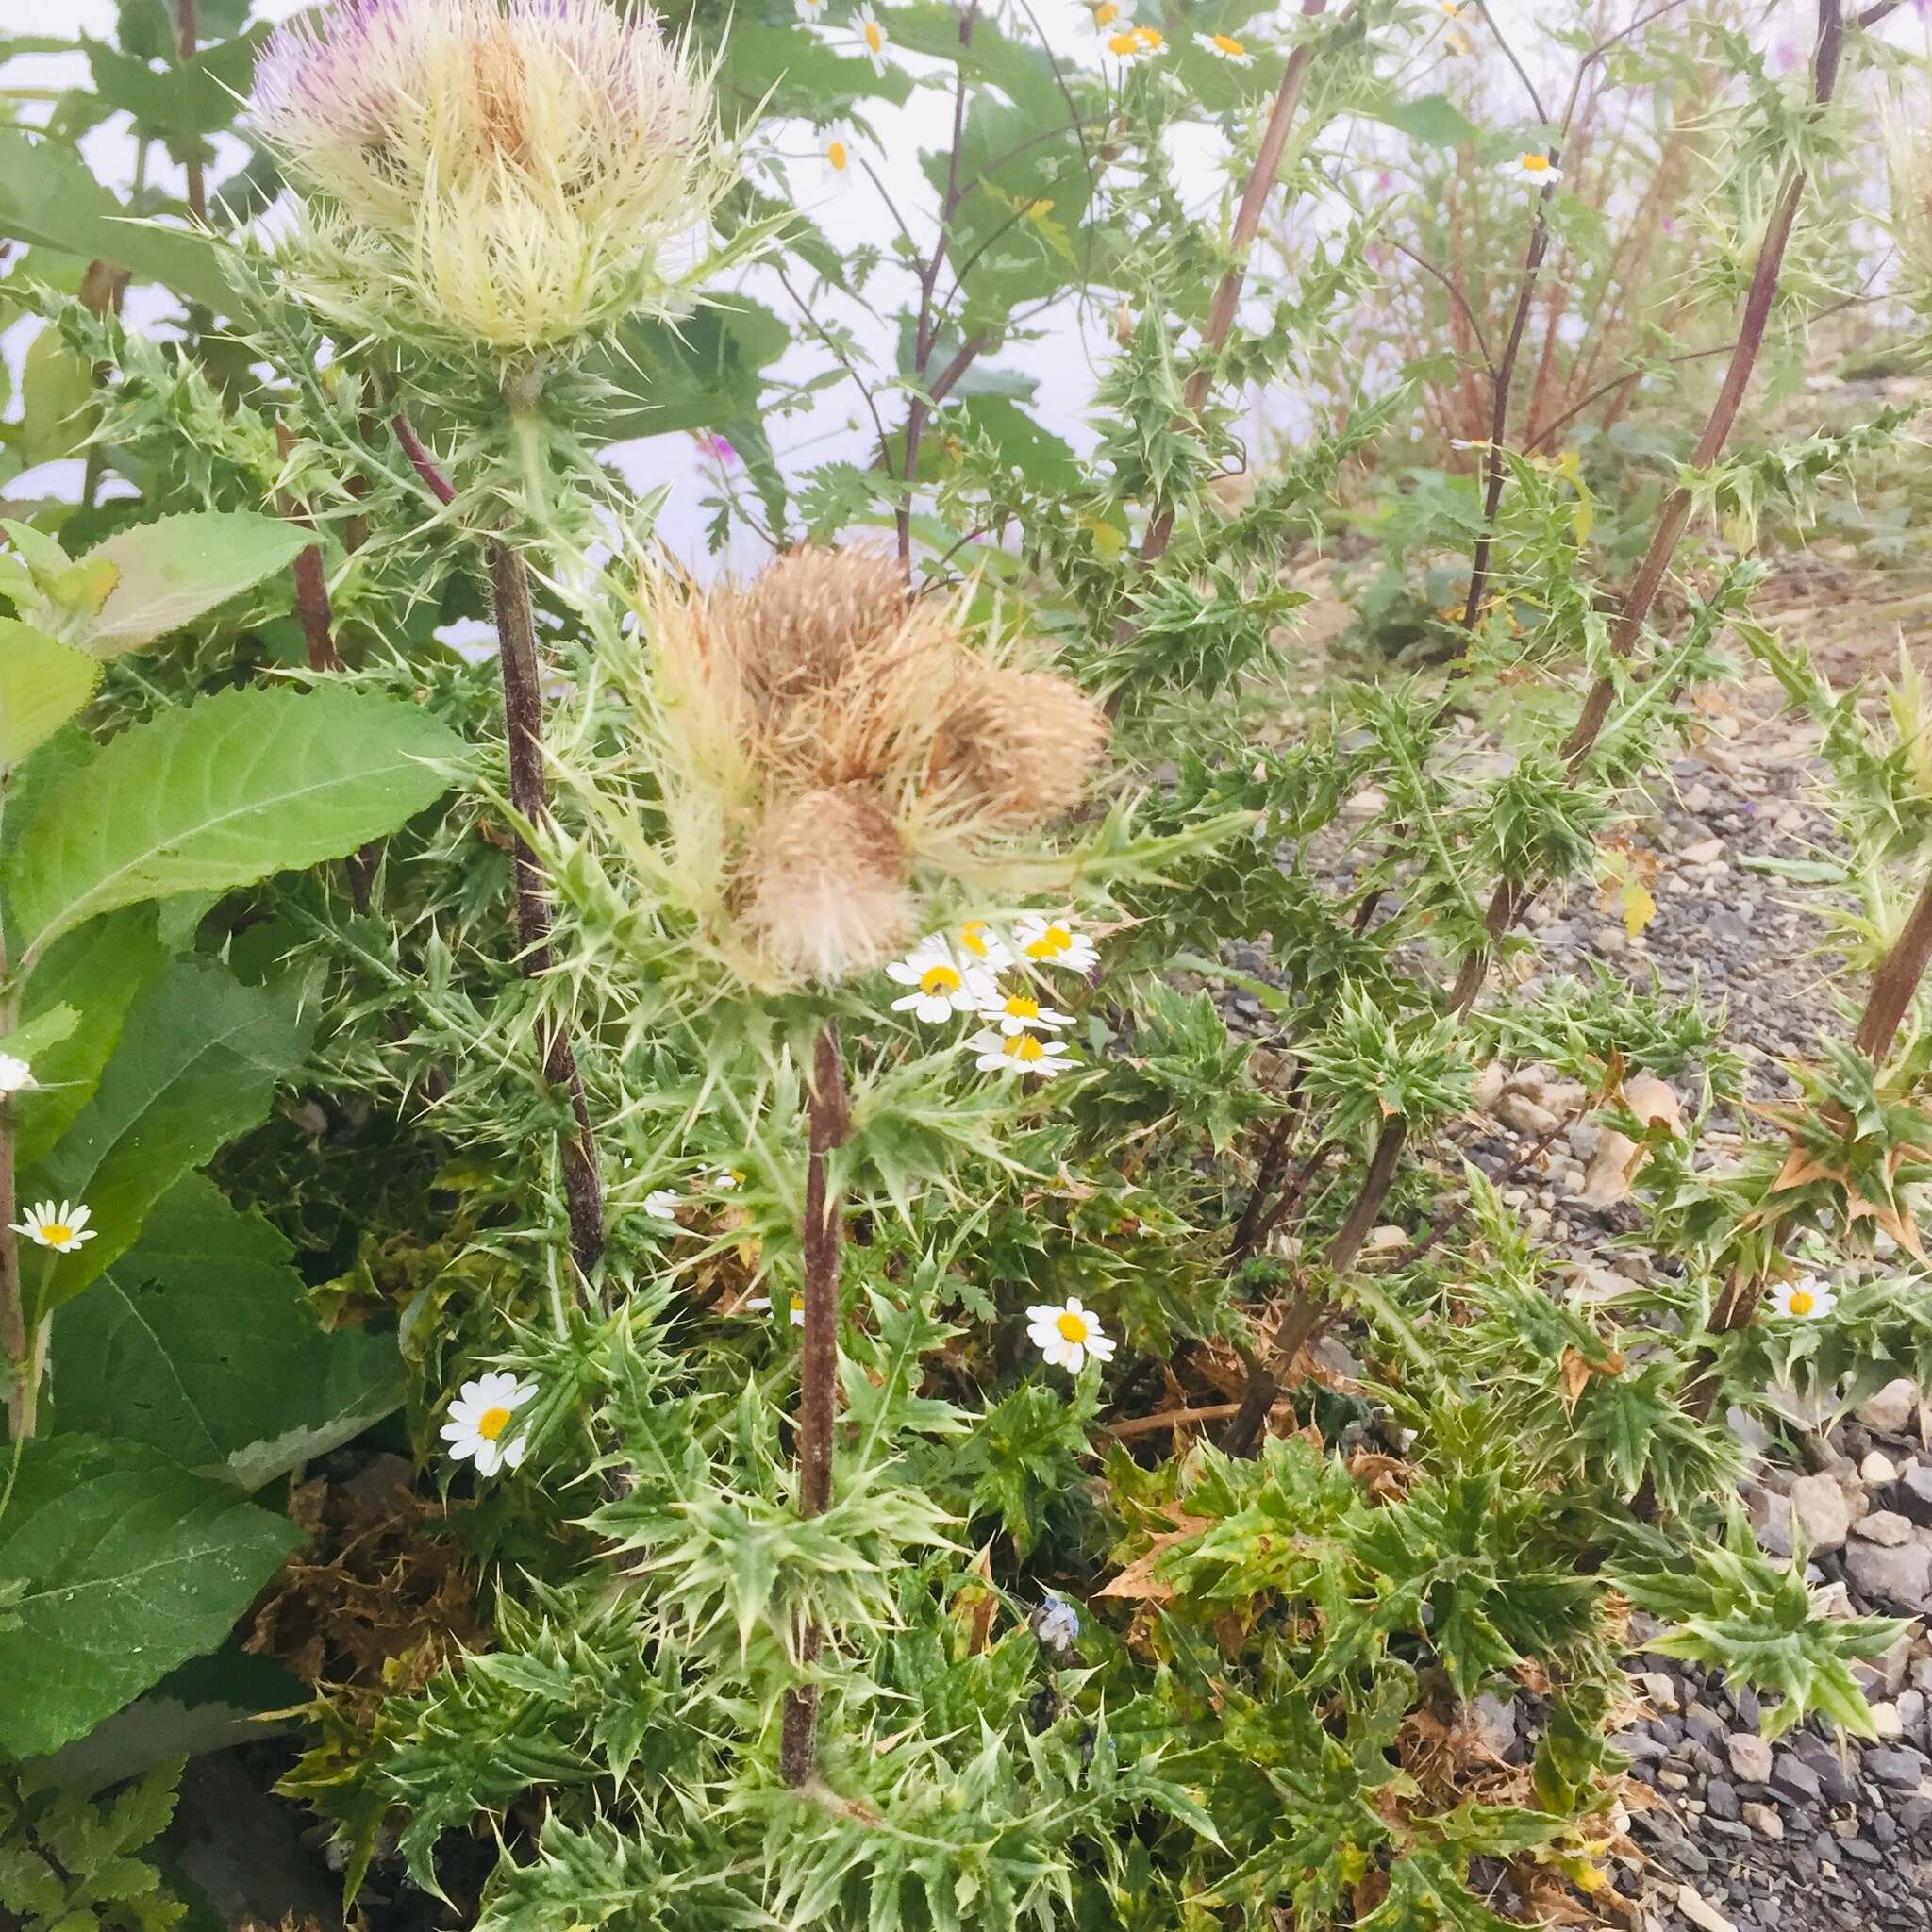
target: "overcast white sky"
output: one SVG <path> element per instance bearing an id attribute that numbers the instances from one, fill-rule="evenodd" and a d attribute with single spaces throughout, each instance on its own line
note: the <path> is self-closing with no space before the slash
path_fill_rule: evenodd
<path id="1" fill-rule="evenodd" d="M 1082 324 L 1070 308 L 1063 323 L 1040 341 L 1013 347 L 996 360 L 1038 379 L 1033 409 L 1045 425 L 1079 447 L 1091 441 L 1084 419 L 1095 369 L 1107 347 L 1105 317 Z M 702 453 L 689 437 L 668 435 L 631 445 L 623 453 L 625 470 L 640 486 L 672 485 L 659 530 L 674 551 L 704 568 L 704 497 L 711 493 Z M 822 392 L 810 413 L 773 425 L 774 441 L 786 467 L 794 473 L 836 456 L 869 461 L 874 439 L 855 388 L 848 382 Z M 922 90 L 903 108 L 882 108 L 872 117 L 883 150 L 876 164 L 916 231 L 933 221 L 932 196 L 916 163 L 919 150 L 935 143 L 938 95 Z M 0 29 L 108 37 L 115 19 L 114 0 L 0 0 Z M 810 210 L 834 242 L 845 247 L 880 237 L 889 221 L 867 182 L 857 181 L 842 194 L 826 198 Z M 1202 129 L 1175 150 L 1175 164 L 1191 201 L 1210 214 L 1223 192 L 1214 139 Z M 1033 11 L 1058 52 L 1087 58 L 1094 41 L 1087 8 L 1079 0 L 1039 0 Z M 86 76 L 77 55 L 21 58 L 4 67 L 8 86 L 59 86 Z M 133 143 L 112 124 L 89 138 L 90 158 L 104 179 L 125 189 L 133 167 Z M 1802 56 L 1814 12 L 1807 0 L 1787 0 L 1771 31 L 1788 58 Z M 891 330 L 880 316 L 845 314 L 882 362 L 890 362 Z M 804 331 L 782 369 L 805 376 L 825 366 L 824 349 Z M 73 485 L 50 467 L 17 478 L 7 493 L 22 497 Z M 791 321 L 792 306 L 768 275 L 754 270 L 746 288 Z M 1517 34 L 1542 12 L 1529 0 L 1497 0 L 1497 15 Z M 1924 25 L 1905 8 L 1893 32 L 1909 45 L 1924 44 Z M 817 167 L 808 158 L 791 174 L 794 189 L 808 197 L 816 192 Z M 297 10 L 301 0 L 262 0 L 257 13 L 281 17 Z M 758 561 L 756 540 L 741 539 L 731 561 L 747 568 Z M 229 142 L 214 179 L 244 158 L 241 144 Z M 809 153 L 802 133 L 796 142 L 775 142 L 782 152 Z M 17 357 L 25 340 L 17 330 L 5 346 Z M 904 412 L 893 398 L 886 406 L 890 422 Z"/>

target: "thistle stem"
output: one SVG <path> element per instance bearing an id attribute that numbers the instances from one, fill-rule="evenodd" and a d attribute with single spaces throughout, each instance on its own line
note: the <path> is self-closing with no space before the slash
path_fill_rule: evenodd
<path id="1" fill-rule="evenodd" d="M 186 199 L 190 213 L 198 225 L 207 222 L 207 200 L 204 164 L 198 151 L 199 137 L 190 137 L 194 143 L 186 165 Z M 180 59 L 184 64 L 195 58 L 198 48 L 197 0 L 177 0 L 178 47 Z"/>
<path id="2" fill-rule="evenodd" d="M 511 803 L 525 822 L 541 825 L 549 816 L 543 763 L 541 668 L 526 566 L 506 542 L 494 540 L 490 546 L 490 577 L 499 637 L 499 658 L 505 699 Z M 569 1036 L 558 1023 L 544 1022 L 538 1034 L 546 1081 L 569 1092 L 576 1131 L 561 1141 L 561 1163 L 573 1247 L 587 1300 L 591 1274 L 604 1250 L 603 1200 L 586 1091 Z M 554 961 L 549 942 L 553 924 L 547 884 L 538 858 L 519 831 L 512 849 L 521 973 L 530 979 L 545 974 Z M 456 491 L 403 412 L 391 420 L 408 462 L 438 502 L 446 507 L 455 502 Z"/>
<path id="3" fill-rule="evenodd" d="M 25 1318 L 25 1304 L 21 1272 L 19 1237 L 11 1224 L 18 1219 L 15 1166 L 16 1144 L 11 1099 L 0 1099 L 0 1357 L 8 1376 L 7 1393 L 10 1441 L 18 1442 L 34 1432 L 35 1367 Z M 11 989 L 0 997 L 0 1037 L 11 1033 L 17 1022 L 18 996 Z M 8 961 L 4 934 L 0 934 L 0 982 L 6 979 Z M 0 797 L 4 797 L 5 775 L 0 775 Z"/>
<path id="4" fill-rule="evenodd" d="M 797 1437 L 799 1513 L 806 1518 L 824 1512 L 832 1501 L 839 1280 L 843 1220 L 829 1185 L 828 1158 L 849 1133 L 849 1103 L 836 1023 L 827 1020 L 818 1038 L 807 1107 L 808 1154 L 806 1196 L 802 1234 L 804 1317 Z M 810 1781 L 817 1770 L 819 1689 L 814 1683 L 787 1690 L 783 1713 L 779 1771 L 787 1786 L 796 1790 Z M 809 1624 L 800 1632 L 800 1657 L 808 1669 L 817 1662 L 823 1633 Z"/>

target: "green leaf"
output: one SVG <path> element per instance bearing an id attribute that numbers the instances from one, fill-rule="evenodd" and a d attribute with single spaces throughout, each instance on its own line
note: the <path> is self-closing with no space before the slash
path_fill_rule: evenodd
<path id="1" fill-rule="evenodd" d="M 251 1599 L 302 1540 L 292 1524 L 240 1498 L 231 1486 L 198 1476 L 145 1446 L 71 1435 L 25 1443 L 11 1500 L 0 1523 L 0 1589 L 9 1606 L 0 1628 L 0 1748 L 23 1757 L 50 1752 L 108 1717 L 187 1658 L 216 1647 Z"/>
<path id="2" fill-rule="evenodd" d="M 193 512 L 167 517 L 118 532 L 86 554 L 79 566 L 95 572 L 107 593 L 88 626 L 74 640 L 97 658 L 110 658 L 146 644 L 212 610 L 248 588 L 283 570 L 314 541 L 313 533 L 282 519 L 245 512 Z"/>
<path id="3" fill-rule="evenodd" d="M 1385 96 L 1363 108 L 1363 112 L 1428 145 L 1452 148 L 1481 140 L 1481 131 L 1444 94 L 1435 92 L 1407 101 Z"/>
<path id="4" fill-rule="evenodd" d="M 394 1341 L 362 1328 L 325 1334 L 310 1311 L 286 1240 L 258 1214 L 236 1208 L 206 1176 L 190 1173 L 155 1206 L 136 1242 L 89 1295 L 60 1312 L 54 1349 L 59 1362 L 58 1416 L 62 1427 L 144 1442 L 195 1469 L 253 1490 L 298 1463 L 338 1446 L 398 1406 L 403 1393 Z"/>
<path id="5" fill-rule="evenodd" d="M 264 22 L 239 38 L 206 48 L 192 59 L 158 68 L 103 42 L 83 40 L 96 92 L 107 103 L 132 115 L 139 128 L 185 141 L 228 128 L 236 119 L 248 88 L 256 54 L 272 27 Z"/>
<path id="6" fill-rule="evenodd" d="M 17 447 L 25 463 L 34 464 L 64 458 L 78 450 L 86 441 L 89 425 L 86 417 L 95 392 L 91 367 L 67 346 L 57 328 L 44 325 L 34 337 L 23 359 L 21 383 L 23 413 Z"/>
<path id="7" fill-rule="evenodd" d="M 0 769 L 10 767 L 52 735 L 90 700 L 101 675 L 97 661 L 13 619 L 0 618 Z"/>
<path id="8" fill-rule="evenodd" d="M 102 1073 L 120 1039 L 126 1012 L 142 982 L 163 963 L 151 913 L 131 908 L 58 941 L 46 955 L 23 995 L 23 1034 L 55 1012 L 74 1011 L 79 1024 L 31 1057 L 39 1086 L 16 1099 L 16 1161 L 23 1174 L 41 1160 L 92 1099 Z"/>
<path id="9" fill-rule="evenodd" d="M 0 128 L 0 233 L 67 255 L 93 258 L 124 267 L 143 279 L 158 281 L 214 309 L 227 309 L 233 300 L 214 245 L 200 236 L 126 219 L 121 202 L 93 177 L 75 151 L 55 141 L 33 137 L 16 128 Z"/>
<path id="10" fill-rule="evenodd" d="M 127 1013 L 120 1042 L 92 1099 L 38 1170 L 23 1177 L 23 1197 L 43 1193 L 88 1204 L 97 1237 L 73 1254 L 45 1256 L 36 1307 L 43 1313 L 78 1293 L 131 1247 L 150 1208 L 181 1178 L 265 1115 L 276 1081 L 299 1060 L 308 1041 L 291 991 L 244 986 L 211 959 L 175 959 L 144 986 Z"/>
<path id="11" fill-rule="evenodd" d="M 450 782 L 423 760 L 454 758 L 462 746 L 445 728 L 411 705 L 335 685 L 303 694 L 285 688 L 232 689 L 154 717 L 125 731 L 45 801 L 14 858 L 11 907 L 23 938 L 37 954 L 60 933 L 124 904 L 187 891 L 231 890 L 280 871 L 342 856 L 398 826 L 440 796 Z"/>

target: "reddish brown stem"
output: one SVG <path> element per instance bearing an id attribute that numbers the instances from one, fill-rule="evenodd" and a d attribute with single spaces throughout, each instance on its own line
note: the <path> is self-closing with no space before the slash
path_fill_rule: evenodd
<path id="1" fill-rule="evenodd" d="M 1258 232 L 1268 199 L 1276 185 L 1291 129 L 1305 92 L 1315 47 L 1307 42 L 1294 49 L 1288 59 L 1237 214 L 1230 240 L 1232 258 L 1215 290 L 1203 337 L 1203 357 L 1185 387 L 1182 403 L 1189 419 L 1197 418 L 1212 385 L 1215 360 L 1228 340 L 1243 289 L 1249 255 Z M 1139 553 L 1143 563 L 1160 558 L 1170 544 L 1176 514 L 1172 505 L 1159 507 L 1150 521 Z M 1302 16 L 1312 19 L 1325 12 L 1327 0 L 1302 0 Z"/>
<path id="2" fill-rule="evenodd" d="M 200 137 L 191 134 L 189 158 L 186 163 L 186 200 L 191 214 L 198 225 L 207 222 L 207 200 L 204 164 L 199 150 Z M 184 64 L 195 58 L 198 47 L 197 0 L 177 0 L 179 58 Z"/>
<path id="3" fill-rule="evenodd" d="M 1932 877 L 1928 879 L 1897 941 L 1874 979 L 1855 1036 L 1855 1045 L 1876 1064 L 1883 1062 L 1932 959 Z"/>
<path id="4" fill-rule="evenodd" d="M 829 1182 L 829 1159 L 849 1133 L 849 1107 L 837 1024 L 827 1020 L 816 1041 L 812 1078 L 807 1103 L 808 1139 L 807 1188 L 802 1233 L 804 1318 L 797 1435 L 799 1514 L 808 1518 L 824 1512 L 832 1502 L 839 1293 L 843 1219 Z M 795 1790 L 810 1781 L 817 1772 L 819 1691 L 815 1684 L 788 1690 L 783 1709 L 779 1770 L 786 1785 Z M 809 1626 L 800 1633 L 800 1656 L 808 1670 L 821 1653 L 821 1632 Z"/>

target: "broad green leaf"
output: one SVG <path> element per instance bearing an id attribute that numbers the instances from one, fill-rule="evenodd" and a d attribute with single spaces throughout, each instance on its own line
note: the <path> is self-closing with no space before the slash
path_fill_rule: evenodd
<path id="1" fill-rule="evenodd" d="M 187 62 L 175 61 L 158 68 L 98 41 L 83 40 L 97 95 L 113 107 L 132 114 L 138 127 L 184 141 L 223 130 L 232 125 L 245 97 L 257 52 L 271 27 L 261 23 L 246 35 L 206 48 Z"/>
<path id="2" fill-rule="evenodd" d="M 75 1025 L 31 1057 L 39 1087 L 15 1100 L 16 1157 L 21 1173 L 30 1171 L 58 1141 L 92 1097 L 102 1073 L 120 1040 L 128 1008 L 144 980 L 160 969 L 164 957 L 156 940 L 153 916 L 144 908 L 128 908 L 62 939 L 49 950 L 23 995 L 22 1032 L 37 1027 L 52 1014 L 72 1011 L 79 1017 Z"/>
<path id="3" fill-rule="evenodd" d="M 37 1169 L 23 1176 L 24 1196 L 50 1195 L 88 1204 L 97 1237 L 72 1254 L 42 1253 L 36 1308 L 44 1313 L 78 1293 L 131 1247 L 150 1209 L 184 1175 L 265 1115 L 276 1081 L 299 1061 L 308 1042 L 291 991 L 244 986 L 211 959 L 174 959 L 143 987 L 128 1010 L 118 1047 L 103 1072 L 93 1097 Z"/>
<path id="4" fill-rule="evenodd" d="M 96 573 L 106 593 L 91 622 L 74 640 L 98 658 L 112 658 L 181 627 L 291 564 L 314 541 L 313 534 L 285 520 L 246 512 L 192 512 L 163 518 L 118 532 L 86 554 L 80 564 Z"/>
<path id="5" fill-rule="evenodd" d="M 27 464 L 58 460 L 72 455 L 85 442 L 89 428 L 87 415 L 95 391 L 91 369 L 62 340 L 58 330 L 49 325 L 36 333 L 23 359 L 21 383 L 23 413 L 17 448 Z"/>
<path id="6" fill-rule="evenodd" d="M 302 1540 L 292 1524 L 239 1497 L 232 1486 L 196 1475 L 146 1446 L 67 1434 L 25 1444 L 8 1508 L 0 1519 L 0 1749 L 23 1757 L 45 1754 L 93 1727 L 187 1658 L 216 1647 L 255 1594 Z"/>
<path id="7" fill-rule="evenodd" d="M 13 619 L 0 618 L 0 769 L 9 768 L 51 736 L 90 700 L 101 675 L 99 662 Z"/>
<path id="8" fill-rule="evenodd" d="M 56 936 L 115 907 L 184 891 L 230 890 L 281 871 L 343 856 L 398 826 L 437 798 L 449 783 L 424 760 L 457 757 L 461 742 L 422 710 L 399 701 L 332 685 L 303 693 L 283 687 L 227 690 L 134 725 L 118 737 L 45 801 L 14 857 L 11 907 L 22 939 L 37 953 Z"/>
<path id="9" fill-rule="evenodd" d="M 145 1442 L 192 1468 L 252 1491 L 297 1463 L 336 1447 L 399 1405 L 403 1391 L 393 1339 L 360 1328 L 325 1334 L 309 1309 L 287 1241 L 259 1215 L 235 1208 L 206 1176 L 190 1173 L 156 1205 L 137 1241 L 90 1293 L 59 1313 L 54 1345 L 59 1364 L 58 1416 L 62 1427 Z"/>
<path id="10" fill-rule="evenodd" d="M 16 1026 L 8 1033 L 0 1037 L 0 1051 L 32 1064 L 39 1058 L 69 1038 L 78 1024 L 79 1016 L 71 1006 L 57 1004 L 41 1010 L 31 1021 Z"/>
<path id="11" fill-rule="evenodd" d="M 229 308 L 232 298 L 214 245 L 200 236 L 126 218 L 120 201 L 95 179 L 76 152 L 58 142 L 29 135 L 17 128 L 0 128 L 0 233 L 43 247 L 117 264 L 218 310 Z"/>
<path id="12" fill-rule="evenodd" d="M 306 1699 L 302 1682 L 268 1658 L 248 1654 L 233 1640 L 212 1655 L 192 1658 L 161 1678 L 151 1690 L 64 1747 L 44 1764 L 47 1774 L 63 1785 L 94 1788 L 139 1774 L 167 1760 L 227 1749 L 291 1729 L 293 1718 L 267 1715 L 288 1711 Z"/>
<path id="13" fill-rule="evenodd" d="M 1482 132 L 1444 94 L 1433 93 L 1403 101 L 1384 94 L 1361 111 L 1428 145 L 1452 148 L 1478 141 Z"/>

